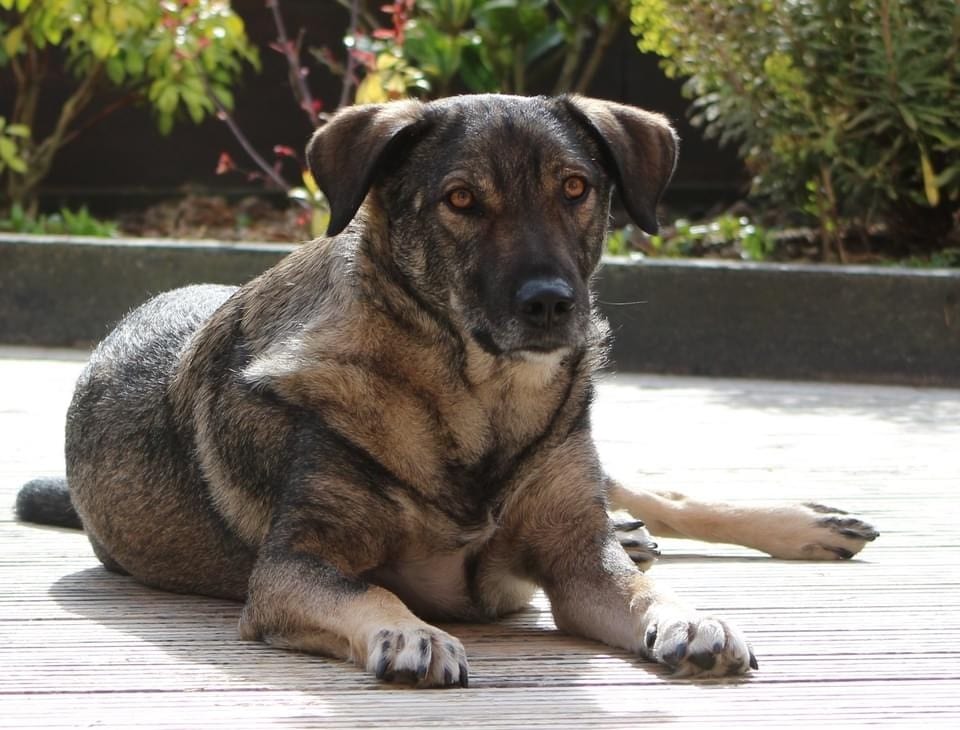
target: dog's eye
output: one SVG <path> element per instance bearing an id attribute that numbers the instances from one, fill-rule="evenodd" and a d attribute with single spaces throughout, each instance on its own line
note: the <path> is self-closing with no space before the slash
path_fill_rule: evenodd
<path id="1" fill-rule="evenodd" d="M 447 200 L 450 206 L 459 210 L 466 210 L 472 208 L 475 202 L 475 198 L 472 192 L 465 188 L 457 188 L 447 194 Z"/>
<path id="2" fill-rule="evenodd" d="M 587 190 L 587 182 L 583 177 L 577 176 L 572 176 L 565 179 L 563 183 L 563 191 L 564 195 L 567 200 L 576 200 L 583 197 Z"/>

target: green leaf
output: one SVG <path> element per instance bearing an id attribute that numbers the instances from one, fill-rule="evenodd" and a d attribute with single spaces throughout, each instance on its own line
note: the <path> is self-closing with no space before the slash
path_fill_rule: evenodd
<path id="1" fill-rule="evenodd" d="M 119 86 L 123 83 L 126 73 L 125 65 L 122 59 L 118 56 L 111 56 L 106 63 L 106 72 L 108 77 L 114 84 Z"/>
<path id="2" fill-rule="evenodd" d="M 157 125 L 160 133 L 165 136 L 171 132 L 174 120 L 171 114 L 160 113 L 157 118 Z"/>
<path id="3" fill-rule="evenodd" d="M 145 67 L 144 57 L 137 49 L 127 49 L 126 54 L 125 63 L 127 72 L 133 77 L 136 78 L 142 75 Z"/>
<path id="4" fill-rule="evenodd" d="M 24 26 L 20 25 L 11 29 L 3 39 L 3 51 L 9 56 L 14 56 L 19 52 L 23 40 L 24 32 Z"/>
<path id="5" fill-rule="evenodd" d="M 113 36 L 104 31 L 95 31 L 91 37 L 90 42 L 90 47 L 93 54 L 97 59 L 104 60 L 110 56 L 116 45 Z"/>
<path id="6" fill-rule="evenodd" d="M 530 64 L 547 54 L 555 50 L 564 44 L 565 39 L 563 34 L 556 25 L 551 25 L 538 34 L 527 46 L 525 56 L 525 63 Z"/>
<path id="7" fill-rule="evenodd" d="M 920 152 L 922 175 L 926 199 L 931 207 L 936 207 L 940 201 L 940 192 L 936 178 L 937 177 L 931 162 L 925 150 L 921 148 Z"/>
<path id="8" fill-rule="evenodd" d="M 897 108 L 904 120 L 908 128 L 912 131 L 916 132 L 918 129 L 918 124 L 914 115 L 905 106 L 898 104 Z"/>
<path id="9" fill-rule="evenodd" d="M 171 115 L 176 108 L 179 100 L 179 90 L 173 85 L 168 83 L 155 101 L 155 105 L 162 115 Z"/>
<path id="10" fill-rule="evenodd" d="M 9 139 L 5 137 L 0 137 L 0 159 L 6 164 L 12 167 L 14 162 L 19 159 L 16 145 Z"/>
<path id="11" fill-rule="evenodd" d="M 498 84 L 496 75 L 486 59 L 482 46 L 471 46 L 463 50 L 460 75 L 467 87 L 475 93 L 481 93 L 495 91 Z"/>

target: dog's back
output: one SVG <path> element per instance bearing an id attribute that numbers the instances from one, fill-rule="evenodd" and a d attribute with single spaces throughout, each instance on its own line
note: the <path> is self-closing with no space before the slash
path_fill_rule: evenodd
<path id="1" fill-rule="evenodd" d="M 234 293 L 234 288 L 201 284 L 160 294 L 130 313 L 96 349 L 80 377 L 67 416 L 65 452 L 70 496 L 99 558 L 117 572 L 133 572 L 146 583 L 178 591 L 222 592 L 232 597 L 242 597 L 245 587 L 223 568 L 241 559 L 246 549 L 225 531 L 194 481 L 200 479 L 190 434 L 176 414 L 170 385 L 193 338 L 214 311 Z M 188 536 L 204 534 L 204 550 L 198 551 Z M 123 555 L 112 555 L 103 545 L 123 546 Z M 183 576 L 183 583 L 171 582 L 171 576 Z M 183 571 L 185 560 L 193 567 Z"/>

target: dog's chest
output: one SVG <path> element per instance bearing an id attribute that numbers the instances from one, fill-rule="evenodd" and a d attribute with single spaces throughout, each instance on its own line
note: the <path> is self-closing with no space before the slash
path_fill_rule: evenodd
<path id="1" fill-rule="evenodd" d="M 460 616 L 468 612 L 470 601 L 466 565 L 469 552 L 467 547 L 455 551 L 439 553 L 417 559 L 399 561 L 378 569 L 370 576 L 370 580 L 392 591 L 414 611 L 422 616 Z"/>

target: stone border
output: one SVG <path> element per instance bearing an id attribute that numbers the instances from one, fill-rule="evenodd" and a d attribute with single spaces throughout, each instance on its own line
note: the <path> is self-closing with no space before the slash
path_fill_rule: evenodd
<path id="1" fill-rule="evenodd" d="M 658 261 L 647 261 L 640 266 L 613 262 L 601 271 L 598 294 L 616 336 L 614 358 L 619 369 L 678 374 L 960 386 L 960 271 L 885 267 Z"/>
<path id="2" fill-rule="evenodd" d="M 831 380 L 960 386 L 960 271 L 872 267 L 661 261 L 627 262 L 612 259 L 604 264 L 597 281 L 597 297 L 616 335 L 611 359 L 618 370 L 698 375 Z M 111 240 L 77 237 L 0 235 L 0 343 L 42 346 L 91 346 L 127 311 L 155 293 L 193 282 L 241 283 L 265 270 L 293 248 L 287 245 L 139 239 Z"/>

